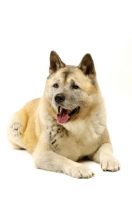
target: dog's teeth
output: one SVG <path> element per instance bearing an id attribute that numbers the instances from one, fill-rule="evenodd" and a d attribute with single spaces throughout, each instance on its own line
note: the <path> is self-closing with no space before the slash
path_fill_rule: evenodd
<path id="1" fill-rule="evenodd" d="M 63 108 L 61 107 L 60 107 L 60 111 L 61 113 Z"/>
<path id="2" fill-rule="evenodd" d="M 60 105 L 58 108 L 58 113 L 60 113 Z"/>

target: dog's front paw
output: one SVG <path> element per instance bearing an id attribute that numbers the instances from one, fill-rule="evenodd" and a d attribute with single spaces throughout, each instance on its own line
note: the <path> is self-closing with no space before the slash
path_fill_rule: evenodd
<path id="1" fill-rule="evenodd" d="M 81 164 L 77 164 L 79 165 L 75 167 L 75 166 L 70 167 L 67 171 L 66 169 L 66 174 L 71 176 L 75 178 L 93 178 L 91 177 L 95 175 L 94 174 L 91 170 L 91 169 Z"/>
<path id="2" fill-rule="evenodd" d="M 106 157 L 102 159 L 101 163 L 101 167 L 103 171 L 112 171 L 112 172 L 120 170 L 120 165 L 119 161 L 112 156 L 106 156 Z"/>

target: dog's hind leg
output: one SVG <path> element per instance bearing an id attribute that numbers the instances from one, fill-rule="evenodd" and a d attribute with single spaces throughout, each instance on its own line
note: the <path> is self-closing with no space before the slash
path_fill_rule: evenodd
<path id="1" fill-rule="evenodd" d="M 22 139 L 24 135 L 24 131 L 25 131 L 28 119 L 28 117 L 26 113 L 22 108 L 21 110 L 20 110 L 13 115 L 8 125 L 7 130 L 7 136 L 9 140 L 13 146 L 14 147 L 18 149 L 24 149 L 25 147 L 22 141 Z"/>

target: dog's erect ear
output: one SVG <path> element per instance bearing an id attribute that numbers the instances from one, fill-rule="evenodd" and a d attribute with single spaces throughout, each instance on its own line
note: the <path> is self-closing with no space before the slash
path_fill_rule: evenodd
<path id="1" fill-rule="evenodd" d="M 59 69 L 65 67 L 65 65 L 62 61 L 58 55 L 55 51 L 51 51 L 50 56 L 50 65 L 49 72 L 50 74 L 54 73 Z"/>
<path id="2" fill-rule="evenodd" d="M 94 77 L 95 79 L 96 73 L 93 60 L 90 54 L 86 54 L 82 59 L 78 67 L 84 74 L 89 76 L 89 77 L 93 79 Z"/>

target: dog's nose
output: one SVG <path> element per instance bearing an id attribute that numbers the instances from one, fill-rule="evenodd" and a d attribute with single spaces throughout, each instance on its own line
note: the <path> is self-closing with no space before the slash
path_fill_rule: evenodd
<path id="1" fill-rule="evenodd" d="M 65 100 L 65 96 L 62 94 L 57 94 L 55 97 L 55 101 L 56 103 L 60 103 L 64 101 Z"/>

